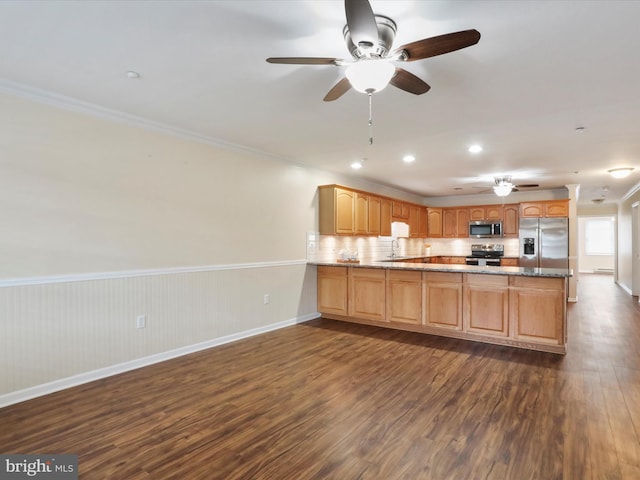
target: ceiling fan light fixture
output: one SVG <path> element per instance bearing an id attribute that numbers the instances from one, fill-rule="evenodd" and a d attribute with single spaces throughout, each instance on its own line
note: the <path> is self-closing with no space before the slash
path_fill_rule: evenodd
<path id="1" fill-rule="evenodd" d="M 612 177 L 619 179 L 627 177 L 633 170 L 633 168 L 627 167 L 625 168 L 619 168 L 608 170 L 608 173 L 610 173 Z"/>
<path id="2" fill-rule="evenodd" d="M 494 179 L 496 184 L 493 188 L 494 192 L 497 196 L 504 197 L 509 195 L 514 187 L 515 186 L 511 183 L 511 179 L 510 175 L 505 177 L 498 177 Z"/>
<path id="3" fill-rule="evenodd" d="M 385 88 L 395 73 L 395 68 L 390 62 L 382 60 L 360 60 L 347 68 L 345 74 L 351 85 L 356 90 L 363 93 L 371 93 L 378 92 Z"/>

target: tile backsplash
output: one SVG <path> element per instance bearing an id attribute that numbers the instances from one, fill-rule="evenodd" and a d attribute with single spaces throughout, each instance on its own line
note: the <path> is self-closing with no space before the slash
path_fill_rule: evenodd
<path id="1" fill-rule="evenodd" d="M 392 237 L 370 237 L 321 235 L 317 232 L 307 232 L 307 261 L 334 261 L 341 257 L 342 252 L 357 256 L 361 260 L 366 261 L 386 259 L 392 252 Z M 499 243 L 504 244 L 504 255 L 510 257 L 519 257 L 519 240 L 515 238 L 496 239 L 490 242 L 483 242 L 479 239 L 459 238 L 399 238 L 393 245 L 393 250 L 397 256 L 418 256 L 422 255 L 449 256 L 468 256 L 471 252 L 471 245 L 478 243 Z"/>

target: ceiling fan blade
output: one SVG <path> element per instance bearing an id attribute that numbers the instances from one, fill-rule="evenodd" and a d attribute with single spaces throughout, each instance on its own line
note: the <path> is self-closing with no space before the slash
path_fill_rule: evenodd
<path id="1" fill-rule="evenodd" d="M 395 74 L 390 81 L 390 84 L 402 90 L 418 95 L 426 93 L 431 88 L 428 84 L 418 77 L 404 69 L 396 67 L 396 71 Z"/>
<path id="2" fill-rule="evenodd" d="M 267 63 L 286 64 L 315 65 L 336 65 L 341 59 L 331 58 L 300 57 L 271 57 L 266 59 Z"/>
<path id="3" fill-rule="evenodd" d="M 355 45 L 362 46 L 368 46 L 372 47 L 378 43 L 378 31 L 375 17 L 368 0 L 345 0 L 345 7 L 346 19 L 352 41 Z"/>
<path id="4" fill-rule="evenodd" d="M 348 79 L 344 77 L 327 93 L 323 100 L 326 101 L 333 101 L 339 98 L 351 88 L 351 85 Z"/>
<path id="5" fill-rule="evenodd" d="M 474 45 L 480 40 L 481 35 L 476 29 L 461 31 L 442 35 L 413 42 L 400 47 L 395 51 L 398 53 L 406 52 L 407 57 L 405 61 L 413 61 L 436 56 L 454 51 Z"/>

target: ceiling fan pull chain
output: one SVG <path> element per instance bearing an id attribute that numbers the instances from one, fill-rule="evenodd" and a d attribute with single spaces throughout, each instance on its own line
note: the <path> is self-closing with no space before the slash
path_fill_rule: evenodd
<path id="1" fill-rule="evenodd" d="M 369 145 L 373 145 L 373 132 L 372 111 L 372 93 L 368 93 L 369 103 L 369 123 L 368 121 L 369 129 Z"/>

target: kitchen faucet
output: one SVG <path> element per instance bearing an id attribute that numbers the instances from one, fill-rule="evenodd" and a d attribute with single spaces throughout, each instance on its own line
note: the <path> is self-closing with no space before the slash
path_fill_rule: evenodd
<path id="1" fill-rule="evenodd" d="M 395 247 L 399 248 L 399 243 L 397 239 L 393 238 L 391 244 L 391 253 L 390 257 L 393 258 L 396 256 L 394 248 Z"/>

